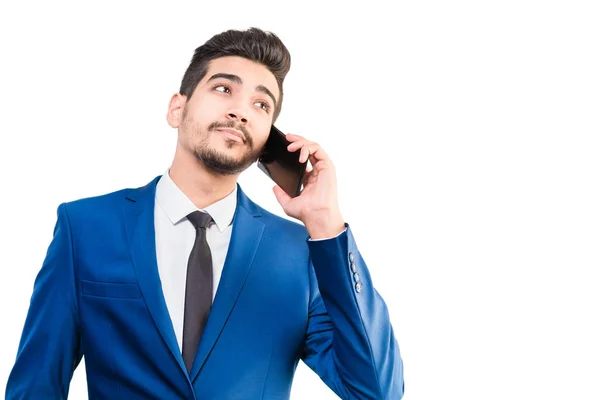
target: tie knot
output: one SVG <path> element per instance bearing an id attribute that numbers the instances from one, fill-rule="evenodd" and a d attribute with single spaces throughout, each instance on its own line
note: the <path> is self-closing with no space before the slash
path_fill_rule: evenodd
<path id="1" fill-rule="evenodd" d="M 193 224 L 196 229 L 201 228 L 207 228 L 210 224 L 213 221 L 211 216 L 208 213 L 199 211 L 195 211 L 187 215 L 187 219 Z"/>

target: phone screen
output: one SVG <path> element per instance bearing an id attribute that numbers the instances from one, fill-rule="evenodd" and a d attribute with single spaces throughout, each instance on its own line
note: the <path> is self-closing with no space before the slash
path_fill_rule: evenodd
<path id="1" fill-rule="evenodd" d="M 273 125 L 262 154 L 258 160 L 257 164 L 260 169 L 268 176 L 290 196 L 295 197 L 299 195 L 302 188 L 302 182 L 306 169 L 307 162 L 299 163 L 300 150 L 293 152 L 288 151 L 287 147 L 290 143 L 282 132 Z"/>

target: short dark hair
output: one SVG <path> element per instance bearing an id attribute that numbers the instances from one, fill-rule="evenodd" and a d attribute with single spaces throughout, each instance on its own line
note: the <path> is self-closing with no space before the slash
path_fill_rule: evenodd
<path id="1" fill-rule="evenodd" d="M 239 56 L 258 63 L 266 67 L 275 76 L 280 93 L 279 100 L 275 106 L 274 121 L 278 116 L 281 110 L 283 95 L 283 81 L 290 68 L 291 60 L 290 53 L 281 40 L 275 34 L 253 27 L 247 30 L 229 30 L 216 35 L 195 50 L 194 54 L 181 82 L 180 94 L 190 98 L 198 84 L 207 73 L 209 62 L 214 59 L 227 56 Z"/>

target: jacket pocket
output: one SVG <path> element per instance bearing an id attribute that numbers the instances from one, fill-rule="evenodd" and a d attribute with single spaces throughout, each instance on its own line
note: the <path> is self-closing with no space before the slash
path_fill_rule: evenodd
<path id="1" fill-rule="evenodd" d="M 101 282 L 82 280 L 82 294 L 86 296 L 90 296 L 112 298 L 128 298 L 135 299 L 141 297 L 141 292 L 137 283 L 123 283 Z"/>

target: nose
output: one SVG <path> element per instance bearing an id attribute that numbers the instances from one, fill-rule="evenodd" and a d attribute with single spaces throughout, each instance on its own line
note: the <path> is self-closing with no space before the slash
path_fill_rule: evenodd
<path id="1" fill-rule="evenodd" d="M 227 115 L 227 119 L 230 119 L 238 121 L 242 123 L 243 124 L 247 124 L 248 122 L 247 113 L 245 113 L 241 108 L 237 108 L 229 111 Z"/>

